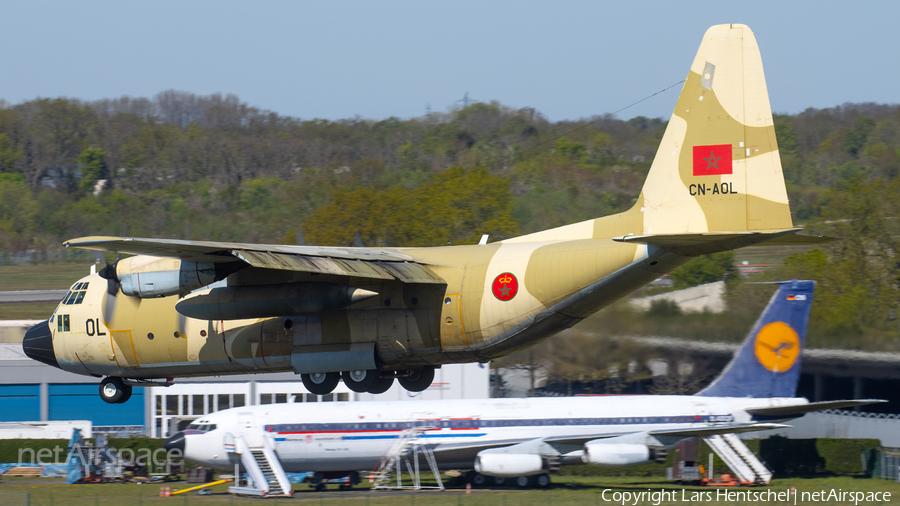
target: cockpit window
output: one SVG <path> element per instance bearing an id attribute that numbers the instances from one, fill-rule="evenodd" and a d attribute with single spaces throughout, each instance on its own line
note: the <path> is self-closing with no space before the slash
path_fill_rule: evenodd
<path id="1" fill-rule="evenodd" d="M 59 315 L 59 318 L 57 318 L 58 332 L 66 332 L 70 331 L 70 315 L 66 314 L 62 314 L 64 315 Z"/>
<path id="2" fill-rule="evenodd" d="M 203 432 L 208 432 L 213 431 L 217 428 L 215 424 L 200 424 L 192 423 L 186 428 L 189 430 L 195 430 Z"/>
<path id="3" fill-rule="evenodd" d="M 74 305 L 81 304 L 85 296 L 89 283 L 90 282 L 79 282 L 81 283 L 76 283 L 63 299 L 62 304 L 65 305 Z"/>

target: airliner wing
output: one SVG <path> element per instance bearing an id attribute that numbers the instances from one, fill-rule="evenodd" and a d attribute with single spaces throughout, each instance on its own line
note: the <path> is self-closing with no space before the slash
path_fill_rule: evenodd
<path id="1" fill-rule="evenodd" d="M 395 279 L 408 283 L 445 283 L 443 279 L 422 264 L 416 262 L 409 256 L 394 250 L 367 248 L 300 246 L 177 240 L 171 239 L 149 239 L 93 236 L 74 239 L 65 242 L 64 246 L 103 251 L 177 258 L 197 262 L 221 263 L 242 261 L 250 266 L 260 268 L 378 279 Z"/>
<path id="2" fill-rule="evenodd" d="M 787 428 L 792 427 L 788 425 L 773 423 L 756 423 L 754 424 L 747 424 L 714 426 L 683 429 L 661 430 L 651 431 L 650 434 L 654 436 L 696 437 L 705 437 L 709 436 L 733 433 L 738 433 L 776 429 Z"/>
<path id="3" fill-rule="evenodd" d="M 714 426 L 695 428 L 649 431 L 649 434 L 655 436 L 703 437 L 719 434 L 749 432 L 785 428 L 791 427 L 788 425 L 769 423 L 757 423 L 753 424 L 745 424 Z M 582 444 L 593 440 L 617 437 L 629 434 L 634 434 L 634 432 L 622 433 L 617 433 L 589 434 L 574 436 L 558 436 L 545 438 L 542 440 L 549 443 L 566 444 Z"/>
<path id="4" fill-rule="evenodd" d="M 799 416 L 807 413 L 831 409 L 838 409 L 855 406 L 887 402 L 886 400 L 880 399 L 856 399 L 852 400 L 824 401 L 797 405 L 753 408 L 747 408 L 746 411 L 752 415 L 757 416 L 775 416 L 779 417 L 790 416 Z"/>
<path id="5" fill-rule="evenodd" d="M 468 453 L 486 450 L 517 453 L 532 453 L 561 455 L 577 449 L 589 441 L 612 438 L 640 433 L 641 431 L 634 432 L 600 433 L 545 437 L 541 438 L 480 441 L 465 443 L 446 443 L 436 446 L 433 450 L 435 454 Z M 704 437 L 720 434 L 748 432 L 786 428 L 790 425 L 771 423 L 756 423 L 754 424 L 745 424 L 714 426 L 694 428 L 652 431 L 647 434 L 658 437 L 672 437 L 676 438 L 693 437 Z"/>

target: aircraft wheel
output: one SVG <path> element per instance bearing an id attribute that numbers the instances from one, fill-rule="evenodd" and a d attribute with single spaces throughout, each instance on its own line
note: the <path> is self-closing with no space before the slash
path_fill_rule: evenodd
<path id="1" fill-rule="evenodd" d="M 503 487 L 506 483 L 506 478 L 504 477 L 494 477 L 494 485 L 498 487 Z"/>
<path id="2" fill-rule="evenodd" d="M 341 376 L 346 386 L 351 390 L 355 392 L 367 392 L 379 379 L 380 372 L 376 370 L 359 370 L 357 371 L 346 371 L 342 372 Z"/>
<path id="3" fill-rule="evenodd" d="M 487 482 L 487 476 L 479 473 L 476 473 L 472 478 L 471 483 L 475 486 L 479 487 L 484 486 Z"/>
<path id="4" fill-rule="evenodd" d="M 366 392 L 373 394 L 378 394 L 383 393 L 390 389 L 394 381 L 394 378 L 387 377 L 389 378 L 379 378 Z"/>
<path id="5" fill-rule="evenodd" d="M 322 373 L 302 374 L 301 377 L 302 382 L 308 391 L 317 395 L 325 395 L 331 393 L 335 388 L 340 380 L 340 374 L 336 372 L 330 372 L 328 373 Z"/>
<path id="6" fill-rule="evenodd" d="M 123 384 L 123 394 L 121 399 L 116 403 L 121 404 L 127 402 L 131 398 L 133 389 L 132 385 Z"/>
<path id="7" fill-rule="evenodd" d="M 517 487 L 522 488 L 524 489 L 529 487 L 531 480 L 529 476 L 520 476 L 516 478 L 515 482 Z"/>
<path id="8" fill-rule="evenodd" d="M 412 371 L 412 374 L 406 377 L 399 378 L 400 385 L 409 391 L 418 392 L 424 391 L 431 385 L 434 379 L 435 371 L 433 366 L 427 366 L 421 369 Z"/>
<path id="9" fill-rule="evenodd" d="M 125 396 L 125 391 L 126 387 L 121 378 L 115 377 L 106 377 L 100 382 L 99 389 L 100 397 L 106 402 L 112 404 L 122 402 L 122 400 Z"/>
<path id="10" fill-rule="evenodd" d="M 540 488 L 547 488 L 550 484 L 551 481 L 549 475 L 545 474 L 540 474 L 542 475 L 538 475 L 534 478 L 535 482 L 535 485 Z"/>

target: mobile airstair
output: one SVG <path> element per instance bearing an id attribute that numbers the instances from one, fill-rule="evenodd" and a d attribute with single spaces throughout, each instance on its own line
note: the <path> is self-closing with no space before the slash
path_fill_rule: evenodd
<path id="1" fill-rule="evenodd" d="M 422 437 L 426 431 L 434 429 L 434 426 L 426 425 L 421 425 L 404 430 L 393 445 L 383 456 L 378 467 L 370 476 L 372 490 L 445 490 L 443 485 L 433 452 L 424 442 Z M 424 459 L 434 476 L 437 486 L 422 486 L 420 479 L 420 457 Z M 403 471 L 401 466 L 405 462 L 407 471 L 411 478 L 413 485 L 403 485 L 402 480 Z M 391 484 L 393 476 L 396 476 L 396 484 Z"/>
<path id="2" fill-rule="evenodd" d="M 704 438 L 705 441 L 716 454 L 730 469 L 741 484 L 748 485 L 760 484 L 767 485 L 771 483 L 772 473 L 749 449 L 738 436 L 732 433 L 720 435 L 716 435 Z"/>
<path id="3" fill-rule="evenodd" d="M 246 486 L 235 486 L 229 487 L 229 493 L 243 495 L 251 495 L 265 497 L 290 497 L 293 493 L 293 488 L 274 451 L 268 443 L 269 439 L 263 438 L 260 445 L 250 446 L 242 436 L 234 436 L 234 452 L 240 455 L 243 466 L 246 470 L 251 482 Z"/>

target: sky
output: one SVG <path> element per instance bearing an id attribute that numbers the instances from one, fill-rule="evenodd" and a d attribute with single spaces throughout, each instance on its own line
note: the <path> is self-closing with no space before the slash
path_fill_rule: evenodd
<path id="1" fill-rule="evenodd" d="M 234 94 L 251 106 L 302 119 L 416 117 L 460 105 L 465 94 L 476 101 L 496 101 L 513 108 L 532 107 L 552 121 L 584 119 L 622 109 L 684 79 L 706 28 L 719 23 L 744 23 L 754 31 L 761 50 L 773 112 L 791 113 L 855 102 L 898 103 L 900 69 L 896 31 L 900 2 L 766 1 L 741 2 L 509 1 L 256 1 L 53 2 L 0 0 L 4 22 L 0 35 L 4 56 L 0 99 L 10 105 L 41 97 L 64 97 L 92 100 L 124 96 L 151 97 L 169 88 L 203 95 L 214 93 Z M 617 114 L 617 118 L 669 117 L 681 87 L 676 86 Z"/>

